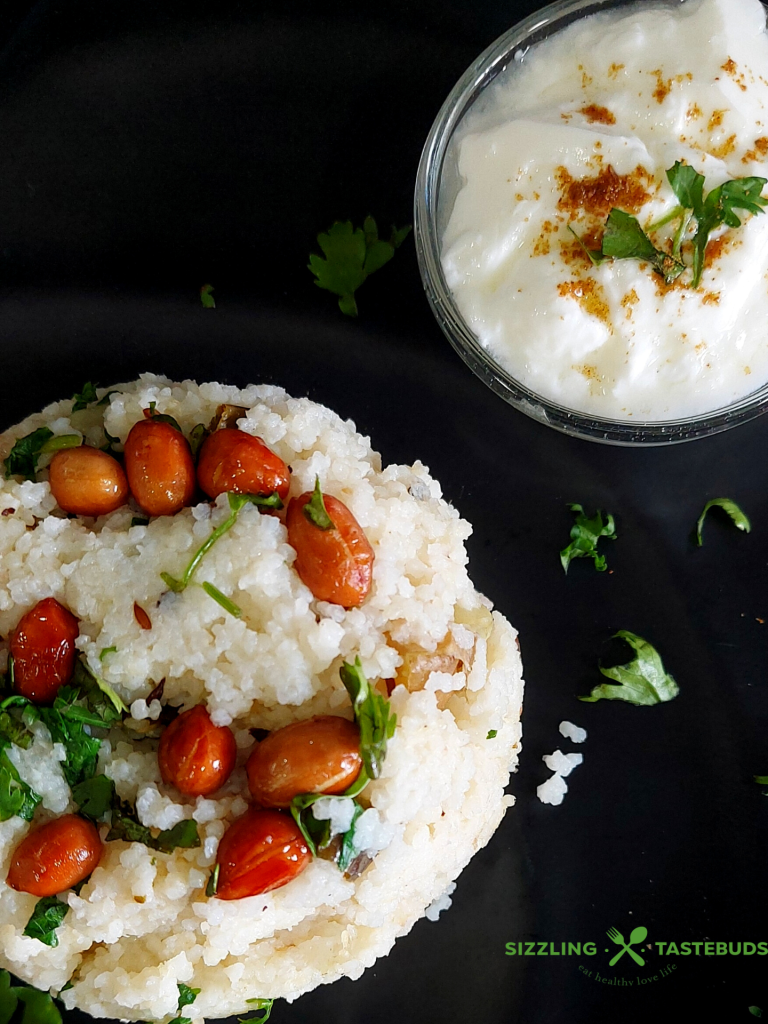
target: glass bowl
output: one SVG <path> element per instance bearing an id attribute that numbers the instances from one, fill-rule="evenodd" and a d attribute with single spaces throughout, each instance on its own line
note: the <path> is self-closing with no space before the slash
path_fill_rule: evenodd
<path id="1" fill-rule="evenodd" d="M 724 407 L 697 416 L 672 420 L 634 421 L 599 418 L 562 406 L 532 391 L 517 380 L 489 354 L 463 318 L 446 282 L 441 263 L 442 238 L 460 182 L 452 142 L 463 119 L 489 84 L 514 61 L 519 61 L 530 47 L 578 19 L 593 13 L 637 6 L 637 0 L 557 0 L 515 25 L 484 51 L 465 72 L 446 99 L 425 142 L 417 174 L 414 209 L 414 233 L 421 276 L 430 306 L 446 337 L 473 372 L 496 393 L 515 408 L 538 421 L 564 433 L 597 442 L 627 446 L 656 446 L 709 436 L 748 421 L 768 410 L 768 385 Z M 677 7 L 682 0 L 656 0 L 665 6 Z"/>

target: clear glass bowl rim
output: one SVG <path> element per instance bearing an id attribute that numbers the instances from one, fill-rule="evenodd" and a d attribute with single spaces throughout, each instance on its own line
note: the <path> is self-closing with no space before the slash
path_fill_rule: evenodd
<path id="1" fill-rule="evenodd" d="M 414 236 L 422 281 L 432 311 L 450 343 L 473 372 L 497 394 L 518 410 L 563 433 L 603 443 L 627 446 L 664 445 L 709 436 L 748 421 L 768 411 L 768 384 L 734 403 L 699 416 L 662 421 L 638 421 L 602 419 L 559 405 L 526 388 L 489 355 L 462 317 L 445 280 L 440 259 L 441 242 L 437 229 L 442 169 L 454 131 L 478 95 L 513 58 L 515 51 L 522 50 L 574 20 L 578 12 L 592 13 L 636 5 L 638 0 L 557 0 L 519 22 L 499 37 L 469 66 L 448 95 L 433 124 L 423 148 L 417 174 L 414 201 Z M 666 0 L 666 6 L 676 6 L 686 0 Z"/>

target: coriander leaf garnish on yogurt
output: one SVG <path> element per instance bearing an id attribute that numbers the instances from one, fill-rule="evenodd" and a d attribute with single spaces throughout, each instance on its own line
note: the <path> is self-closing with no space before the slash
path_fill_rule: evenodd
<path id="1" fill-rule="evenodd" d="M 608 668 L 599 665 L 600 672 L 608 678 L 616 680 L 620 685 L 600 684 L 594 687 L 590 695 L 578 698 L 585 702 L 595 702 L 601 699 L 621 700 L 637 705 L 644 705 L 648 706 L 671 700 L 679 694 L 679 688 L 673 677 L 667 673 L 656 649 L 646 640 L 627 630 L 620 630 L 613 636 L 626 640 L 635 652 L 633 659 L 626 664 Z"/>
<path id="2" fill-rule="evenodd" d="M 567 506 L 577 517 L 570 531 L 571 543 L 559 553 L 562 567 L 566 573 L 573 558 L 592 558 L 596 571 L 605 571 L 607 567 L 605 557 L 597 552 L 597 543 L 602 536 L 612 540 L 616 540 L 616 533 L 614 517 L 606 512 L 604 522 L 602 510 L 597 510 L 593 517 L 587 517 L 581 504 L 572 503 Z"/>
<path id="3" fill-rule="evenodd" d="M 702 530 L 705 518 L 710 508 L 717 507 L 724 510 L 739 530 L 748 534 L 751 530 L 751 524 L 747 516 L 735 502 L 727 498 L 715 498 L 707 502 L 697 521 L 696 530 L 696 542 L 699 547 L 703 545 Z"/>

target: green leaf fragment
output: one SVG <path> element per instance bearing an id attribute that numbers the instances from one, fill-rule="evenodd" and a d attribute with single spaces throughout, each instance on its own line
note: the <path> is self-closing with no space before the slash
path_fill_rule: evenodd
<path id="1" fill-rule="evenodd" d="M 10 715 L 7 711 L 3 710 L 0 714 L 0 740 L 4 739 L 24 749 L 28 749 L 33 740 L 33 734 L 25 727 L 23 723 Z"/>
<path id="2" fill-rule="evenodd" d="M 184 819 L 171 828 L 160 832 L 152 844 L 153 848 L 165 853 L 169 853 L 178 848 L 188 849 L 201 847 L 201 842 L 196 821 L 190 819 Z"/>
<path id="3" fill-rule="evenodd" d="M 371 688 L 364 673 L 358 656 L 353 664 L 344 662 L 340 670 L 341 679 L 352 700 L 355 719 L 360 731 L 360 754 L 369 779 L 379 778 L 385 756 L 388 740 L 393 736 L 397 720 L 396 716 L 390 712 L 390 702 Z"/>
<path id="4" fill-rule="evenodd" d="M 203 443 L 210 433 L 210 430 L 202 423 L 198 423 L 192 429 L 189 435 L 188 440 L 193 458 L 196 461 Z"/>
<path id="5" fill-rule="evenodd" d="M 41 796 L 22 780 L 15 766 L 8 756 L 7 749 L 8 741 L 0 739 L 0 822 L 8 820 L 12 817 L 17 816 L 27 821 L 32 821 L 37 806 L 41 801 Z"/>
<path id="6" fill-rule="evenodd" d="M 118 648 L 115 646 L 111 646 L 102 649 L 99 655 L 99 660 L 103 663 L 107 656 L 110 654 L 117 652 Z"/>
<path id="7" fill-rule="evenodd" d="M 36 905 L 23 933 L 26 936 L 34 938 L 51 947 L 58 946 L 58 938 L 56 931 L 63 921 L 70 908 L 67 904 L 60 901 L 57 896 L 41 898 Z"/>
<path id="8" fill-rule="evenodd" d="M 181 577 L 177 579 L 167 572 L 161 572 L 160 576 L 169 588 L 175 592 L 182 592 L 189 584 L 191 579 L 203 558 L 218 540 L 232 528 L 236 521 L 239 513 L 246 504 L 253 504 L 257 506 L 278 509 L 282 508 L 283 504 L 277 492 L 264 496 L 260 495 L 238 494 L 228 492 L 228 500 L 231 511 L 231 515 L 219 525 L 195 552 Z"/>
<path id="9" fill-rule="evenodd" d="M 18 1024 L 61 1024 L 61 1015 L 49 994 L 29 987 L 15 989 L 19 1001 L 24 1007 L 24 1012 Z"/>
<path id="10" fill-rule="evenodd" d="M 244 1018 L 240 1018 L 241 1024 L 264 1024 L 269 1019 L 274 1003 L 274 999 L 260 998 L 253 998 L 245 1001 L 247 1005 L 253 1004 L 253 1011 L 254 1015 Z"/>
<path id="11" fill-rule="evenodd" d="M 235 618 L 240 618 L 242 615 L 242 611 L 238 605 L 225 595 L 211 583 L 206 581 L 202 583 L 202 589 L 226 611 Z"/>
<path id="12" fill-rule="evenodd" d="M 210 284 L 204 284 L 200 289 L 200 295 L 201 303 L 204 308 L 213 309 L 216 305 L 213 295 L 214 287 Z"/>
<path id="13" fill-rule="evenodd" d="M 702 530 L 705 518 L 710 508 L 717 507 L 723 509 L 731 519 L 736 527 L 741 531 L 749 533 L 751 530 L 751 525 L 749 519 L 735 502 L 727 498 L 716 498 L 707 502 L 697 521 L 696 532 L 697 545 L 701 547 L 703 543 L 702 534 Z"/>
<path id="14" fill-rule="evenodd" d="M 78 807 L 79 813 L 94 820 L 102 819 L 111 808 L 114 800 L 115 789 L 113 780 L 104 774 L 99 774 L 77 785 L 72 788 L 72 797 Z"/>
<path id="15" fill-rule="evenodd" d="M 328 514 L 324 501 L 324 497 L 321 491 L 319 477 L 316 476 L 315 487 L 311 499 L 303 506 L 302 511 L 306 519 L 315 526 L 321 530 L 326 531 L 335 528 L 335 524 Z"/>
<path id="16" fill-rule="evenodd" d="M 605 571 L 607 567 L 605 557 L 598 553 L 597 544 L 601 536 L 612 540 L 616 539 L 615 521 L 612 515 L 606 514 L 603 521 L 603 512 L 598 510 L 592 518 L 587 517 L 581 504 L 572 503 L 567 506 L 576 516 L 576 520 L 570 531 L 571 543 L 559 553 L 563 569 L 566 573 L 573 558 L 592 558 L 596 571 Z"/>
<path id="17" fill-rule="evenodd" d="M 142 825 L 134 808 L 115 794 L 112 805 L 112 825 L 106 838 L 108 842 L 118 840 L 141 843 L 151 849 L 164 853 L 170 853 L 177 848 L 198 848 L 201 844 L 196 821 L 189 819 L 185 819 L 172 828 L 162 831 L 155 837 L 149 827 Z"/>
<path id="18" fill-rule="evenodd" d="M 756 1016 L 754 1017 L 762 1018 L 762 1011 L 760 1007 L 754 1006 L 749 1006 L 748 1009 L 751 1015 Z"/>
<path id="19" fill-rule="evenodd" d="M 37 463 L 46 442 L 53 437 L 53 432 L 47 427 L 41 427 L 16 441 L 4 463 L 6 479 L 15 475 L 34 481 L 36 477 Z"/>
<path id="20" fill-rule="evenodd" d="M 83 384 L 81 391 L 75 393 L 72 397 L 73 406 L 71 412 L 74 413 L 86 408 L 89 405 L 97 400 L 96 386 L 90 381 Z"/>
<path id="21" fill-rule="evenodd" d="M 492 729 L 488 731 L 486 738 L 487 740 L 494 739 L 498 735 L 498 731 L 496 729 Z"/>
<path id="22" fill-rule="evenodd" d="M 325 794 L 301 794 L 294 797 L 290 806 L 291 813 L 312 855 L 317 857 L 318 851 L 327 847 L 331 839 L 330 830 L 330 820 L 316 820 L 311 810 L 312 804 L 323 798 Z"/>
<path id="23" fill-rule="evenodd" d="M 355 801 L 355 807 L 352 820 L 349 828 L 342 836 L 341 846 L 337 860 L 337 865 L 340 871 L 344 873 L 348 870 L 351 864 L 362 851 L 362 848 L 357 844 L 356 835 L 356 824 L 364 809 L 360 804 Z"/>
<path id="24" fill-rule="evenodd" d="M 179 1013 L 188 1005 L 193 1004 L 201 990 L 200 988 L 193 989 L 183 983 L 178 983 L 179 997 L 177 1011 Z"/>
<path id="25" fill-rule="evenodd" d="M 673 282 L 685 269 L 685 264 L 679 259 L 672 255 L 656 248 L 643 230 L 636 218 L 625 212 L 615 208 L 609 213 L 602 241 L 602 255 L 617 259 L 633 259 L 649 263 L 664 279 L 667 284 Z"/>
<path id="26" fill-rule="evenodd" d="M 355 293 L 369 276 L 389 262 L 410 231 L 410 226 L 397 229 L 393 227 L 389 241 L 379 239 L 376 221 L 368 215 L 365 220 L 362 228 L 354 229 L 351 221 L 335 222 L 327 232 L 317 235 L 317 240 L 325 258 L 315 254 L 310 255 L 308 267 L 315 276 L 315 285 L 339 296 L 339 309 L 348 316 L 358 316 Z"/>
<path id="27" fill-rule="evenodd" d="M 220 869 L 220 864 L 217 863 L 212 871 L 205 889 L 205 896 L 211 898 L 217 894 Z"/>
<path id="28" fill-rule="evenodd" d="M 620 630 L 614 636 L 626 640 L 635 652 L 634 658 L 627 664 L 610 668 L 600 667 L 600 672 L 608 678 L 616 680 L 620 685 L 600 684 L 594 687 L 589 696 L 578 698 L 585 702 L 595 702 L 601 699 L 623 700 L 633 704 L 649 706 L 671 700 L 679 694 L 679 688 L 673 677 L 666 672 L 659 654 L 649 642 L 629 631 Z"/>
<path id="29" fill-rule="evenodd" d="M 567 227 L 591 262 L 594 266 L 598 266 L 607 261 L 610 257 L 603 255 L 602 250 L 595 250 L 588 248 L 581 237 L 577 233 L 570 224 Z"/>

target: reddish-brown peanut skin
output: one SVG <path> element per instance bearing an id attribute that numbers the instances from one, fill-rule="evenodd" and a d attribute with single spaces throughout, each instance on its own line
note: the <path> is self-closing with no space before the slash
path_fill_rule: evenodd
<path id="1" fill-rule="evenodd" d="M 30 832 L 14 851 L 6 883 L 12 888 L 40 897 L 53 896 L 70 888 L 87 878 L 99 864 L 103 851 L 103 846 L 96 828 L 92 823 L 74 814 L 70 814 L 52 820 Z"/>
<path id="2" fill-rule="evenodd" d="M 235 820 L 223 836 L 218 847 L 217 860 L 220 869 L 216 895 L 219 899 L 232 900 L 261 894 L 285 885 L 299 875 L 310 863 L 312 856 L 298 827 L 292 818 L 277 811 L 251 808 L 241 817 Z"/>
<path id="3" fill-rule="evenodd" d="M 362 764 L 359 749 L 360 740 L 358 726 L 342 717 L 324 715 L 295 723 L 271 733 L 255 747 L 246 765 L 250 792 L 255 802 L 262 807 L 275 808 L 287 808 L 295 796 L 304 793 L 325 793 L 329 795 L 343 793 L 358 777 Z"/>
<path id="4" fill-rule="evenodd" d="M 73 674 L 76 656 L 75 641 L 79 633 L 78 619 L 54 598 L 50 597 L 42 600 L 23 616 L 10 636 L 10 653 L 13 657 L 14 671 L 14 683 L 16 692 L 36 704 L 48 704 L 54 700 L 61 686 L 69 682 Z"/>
<path id="5" fill-rule="evenodd" d="M 176 787 L 180 792 L 190 795 L 207 795 L 216 791 L 227 781 L 235 766 L 237 749 L 234 735 L 228 727 L 214 725 L 204 705 L 198 705 L 188 711 L 181 714 L 168 726 L 162 735 L 158 749 L 158 763 L 163 781 Z"/>
<path id="6" fill-rule="evenodd" d="M 147 419 L 134 424 L 125 442 L 125 469 L 131 492 L 140 506 L 152 516 L 173 515 L 190 502 L 194 494 L 196 480 L 194 463 L 189 445 L 183 435 L 168 423 L 151 419 Z"/>
<path id="7" fill-rule="evenodd" d="M 302 510 L 312 497 L 312 492 L 306 492 L 289 503 L 286 519 L 289 543 L 298 552 L 294 565 L 300 577 L 317 599 L 349 608 L 362 604 L 371 587 L 374 552 L 358 522 L 344 503 L 329 495 L 323 495 L 326 510 L 334 525 L 332 529 L 322 530 L 309 521 Z"/>
<path id="8" fill-rule="evenodd" d="M 69 513 L 87 516 L 99 516 L 107 514 L 125 504 L 129 493 L 127 478 L 120 463 L 107 453 L 91 447 L 82 446 L 55 453 L 49 467 L 49 481 L 52 493 L 60 508 Z"/>
<path id="9" fill-rule="evenodd" d="M 201 489 L 211 498 L 228 491 L 247 494 L 268 495 L 277 492 L 281 499 L 286 499 L 290 484 L 290 472 L 286 463 L 270 450 L 261 439 L 237 429 L 221 429 L 209 435 L 203 443 L 198 461 L 197 478 Z"/>

